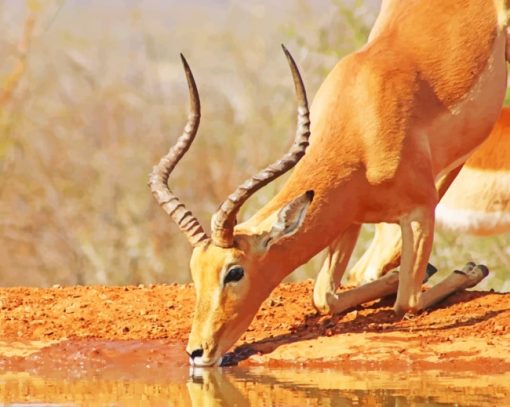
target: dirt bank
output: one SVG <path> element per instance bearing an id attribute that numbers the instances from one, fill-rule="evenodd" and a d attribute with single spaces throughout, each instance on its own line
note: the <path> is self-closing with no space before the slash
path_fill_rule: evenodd
<path id="1" fill-rule="evenodd" d="M 340 365 L 345 369 L 367 368 L 404 370 L 412 368 L 452 370 L 470 370 L 496 373 L 510 371 L 510 294 L 479 292 L 461 292 L 444 301 L 439 307 L 408 320 L 397 321 L 391 310 L 392 299 L 378 301 L 337 316 L 318 316 L 311 304 L 312 281 L 281 285 L 263 305 L 251 326 L 239 342 L 228 361 L 243 365 L 265 364 L 282 366 L 298 364 L 309 365 Z M 77 351 L 95 358 L 99 366 L 116 360 L 115 354 L 128 352 L 142 354 L 149 352 L 163 364 L 167 358 L 180 365 L 186 364 L 185 352 L 164 352 L 165 344 L 174 344 L 182 350 L 189 331 L 194 299 L 192 285 L 156 285 L 133 287 L 58 287 L 49 289 L 27 288 L 0 289 L 0 368 L 5 371 L 16 365 L 28 369 L 27 363 L 33 359 L 33 365 L 42 364 L 40 357 L 29 359 L 34 352 L 48 355 L 47 360 L 53 360 L 58 353 L 61 366 L 66 354 L 76 355 Z M 104 351 L 108 346 L 104 340 L 113 341 L 117 344 Z M 148 349 L 140 345 L 140 341 L 153 344 Z M 125 344 L 121 351 L 118 344 Z"/>

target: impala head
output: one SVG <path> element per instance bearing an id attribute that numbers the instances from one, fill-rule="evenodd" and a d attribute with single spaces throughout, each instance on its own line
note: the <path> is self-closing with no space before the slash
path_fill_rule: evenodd
<path id="1" fill-rule="evenodd" d="M 193 247 L 190 266 L 196 292 L 196 303 L 192 329 L 187 348 L 191 363 L 197 366 L 220 365 L 222 356 L 234 344 L 247 328 L 262 302 L 279 282 L 278 274 L 273 272 L 276 266 L 271 264 L 270 250 L 282 240 L 294 234 L 302 224 L 308 207 L 313 197 L 313 191 L 305 191 L 283 206 L 269 219 L 269 223 L 254 230 L 245 230 L 236 227 L 236 216 L 243 203 L 255 192 L 293 167 L 305 153 L 309 136 L 309 110 L 303 82 L 293 59 L 287 50 L 283 47 L 292 73 L 298 101 L 298 122 L 295 140 L 289 152 L 282 158 L 241 184 L 222 204 L 212 218 L 211 227 L 211 238 L 206 234 L 200 223 L 169 188 L 167 182 L 171 172 L 190 146 L 197 132 L 200 118 L 200 105 L 197 87 L 190 69 L 185 59 L 181 55 L 190 93 L 190 112 L 185 130 L 176 143 L 154 168 L 151 174 L 149 184 L 156 199 L 168 215 L 172 217 Z"/>

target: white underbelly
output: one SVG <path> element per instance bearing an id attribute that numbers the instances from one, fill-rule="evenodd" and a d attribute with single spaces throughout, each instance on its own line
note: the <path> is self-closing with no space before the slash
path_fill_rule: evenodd
<path id="1" fill-rule="evenodd" d="M 436 208 L 436 224 L 439 228 L 459 233 L 465 233 L 477 235 L 493 235 L 510 232 L 510 171 L 496 171 L 486 170 L 464 167 L 450 187 Z"/>

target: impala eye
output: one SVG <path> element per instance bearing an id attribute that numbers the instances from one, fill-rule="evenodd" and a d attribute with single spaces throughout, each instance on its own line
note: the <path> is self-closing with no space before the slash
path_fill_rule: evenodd
<path id="1" fill-rule="evenodd" d="M 234 266 L 229 270 L 224 279 L 224 284 L 226 284 L 230 282 L 236 282 L 242 279 L 244 275 L 244 270 L 242 267 L 238 266 Z"/>

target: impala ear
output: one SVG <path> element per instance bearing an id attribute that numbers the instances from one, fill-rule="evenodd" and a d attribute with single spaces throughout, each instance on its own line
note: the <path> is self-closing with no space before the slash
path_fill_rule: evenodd
<path id="1" fill-rule="evenodd" d="M 310 190 L 303 194 L 283 206 L 278 213 L 276 222 L 273 225 L 271 230 L 264 241 L 264 246 L 267 248 L 281 239 L 293 235 L 302 225 L 308 208 L 314 197 L 314 191 Z"/>

